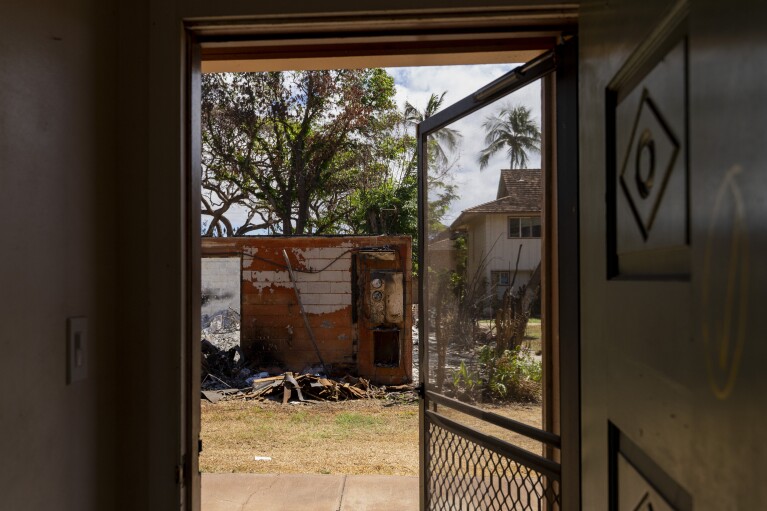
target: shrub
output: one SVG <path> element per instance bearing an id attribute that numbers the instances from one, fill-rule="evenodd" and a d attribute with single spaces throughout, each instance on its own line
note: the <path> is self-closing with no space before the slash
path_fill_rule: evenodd
<path id="1" fill-rule="evenodd" d="M 462 360 L 459 369 L 454 372 L 452 376 L 452 380 L 453 388 L 457 391 L 472 395 L 477 387 L 482 383 L 478 374 L 469 370 Z"/>
<path id="2" fill-rule="evenodd" d="M 541 362 L 535 358 L 529 349 L 520 347 L 504 351 L 499 357 L 491 346 L 486 346 L 481 349 L 479 356 L 481 370 L 486 378 L 485 393 L 492 399 L 526 402 L 537 402 L 541 400 L 542 380 L 542 369 Z"/>
<path id="3" fill-rule="evenodd" d="M 541 398 L 542 384 L 542 365 L 529 349 L 520 347 L 504 351 L 499 357 L 492 346 L 485 346 L 480 349 L 478 358 L 479 366 L 477 371 L 469 369 L 462 360 L 458 369 L 454 370 L 448 383 L 448 392 L 454 395 L 474 401 L 482 399 L 492 401 L 539 402 Z"/>

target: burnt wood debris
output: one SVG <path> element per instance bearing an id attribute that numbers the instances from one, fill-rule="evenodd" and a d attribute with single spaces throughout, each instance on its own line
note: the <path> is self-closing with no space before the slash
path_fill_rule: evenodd
<path id="1" fill-rule="evenodd" d="M 239 334 L 238 326 L 230 310 L 230 318 L 226 318 L 213 328 L 207 327 L 205 331 L 215 342 L 205 339 L 201 340 L 202 364 L 201 397 L 213 403 L 225 400 L 252 400 L 256 401 L 275 400 L 285 404 L 292 402 L 342 401 L 353 399 L 383 399 L 393 402 L 411 402 L 417 399 L 414 384 L 390 385 L 375 385 L 365 378 L 348 375 L 341 377 L 327 377 L 319 367 L 308 367 L 304 373 L 294 373 L 275 366 L 263 371 L 250 366 L 239 344 L 233 344 L 226 334 Z"/>

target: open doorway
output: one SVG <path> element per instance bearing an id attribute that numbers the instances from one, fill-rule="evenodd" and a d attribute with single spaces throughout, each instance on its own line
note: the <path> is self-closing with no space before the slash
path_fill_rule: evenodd
<path id="1" fill-rule="evenodd" d="M 504 299 L 508 302 L 512 296 L 518 295 L 521 289 L 520 284 L 524 279 L 528 284 L 534 277 L 535 267 L 529 269 L 520 267 L 519 260 L 521 256 L 517 256 L 516 264 L 512 265 L 510 259 L 505 262 L 505 269 L 488 269 L 486 265 L 480 269 L 474 260 L 472 270 L 476 273 L 481 273 L 487 270 L 489 278 L 479 279 L 484 281 L 483 300 L 488 303 L 480 307 L 480 314 L 471 320 L 477 332 L 471 334 L 472 343 L 478 343 L 481 336 L 498 336 L 493 333 L 493 329 L 498 330 L 498 312 Z M 536 222 L 536 218 L 540 218 L 542 205 L 538 205 L 538 212 L 533 209 L 522 211 L 516 211 L 517 215 L 508 215 L 504 222 L 504 231 L 506 239 L 517 238 L 535 238 L 535 234 L 540 237 L 540 221 Z M 466 389 L 460 388 L 473 378 L 470 373 L 476 368 L 471 368 L 465 363 L 457 363 L 456 367 L 451 367 L 448 363 L 444 368 L 453 384 L 453 397 L 460 397 L 459 394 L 467 395 Z M 463 212 L 469 213 L 473 206 L 469 205 L 465 208 L 452 211 L 452 218 L 446 218 L 450 223 L 440 222 L 443 228 L 449 228 L 453 232 L 447 237 L 451 241 L 457 242 L 456 245 L 460 245 L 462 240 L 466 241 L 467 237 L 463 225 L 459 222 L 459 218 Z M 380 335 L 376 336 L 383 343 L 381 349 L 374 349 L 372 353 L 388 360 L 379 362 L 383 364 L 399 363 L 399 357 L 394 356 L 392 349 L 385 349 L 384 344 L 389 345 L 395 336 Z M 543 356 L 544 341 L 540 340 L 536 343 L 527 332 L 522 332 L 523 341 L 527 341 L 526 352 L 533 351 L 532 356 L 528 358 L 534 363 L 536 356 Z M 499 175 L 483 181 L 493 181 L 491 187 L 496 188 L 497 195 L 502 193 L 498 186 L 503 182 L 503 174 L 499 167 Z M 433 241 L 439 241 L 439 232 L 435 232 L 419 239 Z M 462 261 L 464 277 L 470 264 L 467 254 Z M 467 189 L 475 188 L 476 182 L 465 183 Z M 471 354 L 471 358 L 476 361 L 480 355 L 478 352 Z M 457 267 L 450 270 L 457 275 L 461 274 Z M 453 255 L 448 255 L 448 259 L 457 260 L 459 256 Z M 516 230 L 512 229 L 512 216 L 516 222 Z M 544 124 L 543 118 L 539 117 L 539 127 Z M 538 84 L 538 97 L 540 98 L 540 84 Z M 496 195 L 499 200 L 507 196 Z M 535 304 L 531 304 L 530 310 L 535 309 Z M 520 348 L 521 343 L 511 348 Z M 542 412 L 538 412 L 538 416 L 542 417 Z M 505 170 L 510 171 L 515 170 L 511 168 Z M 512 232 L 518 233 L 512 237 Z M 500 350 L 501 355 L 506 350 Z M 539 345 L 537 349 L 532 346 Z M 448 378 L 443 375 L 443 380 Z M 478 133 L 472 133 L 473 137 Z M 539 197 L 539 203 L 543 198 Z M 473 205 L 478 206 L 483 203 Z M 474 336 L 479 333 L 479 337 Z M 540 163 L 537 168 L 541 167 Z"/>

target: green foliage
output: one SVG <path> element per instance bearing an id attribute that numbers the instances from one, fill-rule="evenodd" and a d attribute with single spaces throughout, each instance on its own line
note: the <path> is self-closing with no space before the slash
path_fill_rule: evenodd
<path id="1" fill-rule="evenodd" d="M 454 388 L 470 394 L 474 392 L 474 391 L 481 382 L 479 375 L 474 372 L 470 372 L 462 360 L 459 369 L 455 371 L 452 376 L 452 383 Z"/>
<path id="2" fill-rule="evenodd" d="M 491 346 L 485 346 L 480 350 L 479 357 L 480 365 L 486 377 L 486 392 L 493 399 L 529 402 L 536 402 L 540 400 L 541 391 L 542 371 L 541 362 L 536 359 L 529 350 L 522 348 L 506 350 L 499 357 Z"/>
<path id="3" fill-rule="evenodd" d="M 542 382 L 542 369 L 541 362 L 535 358 L 529 350 L 521 348 L 506 351 L 499 357 L 492 346 L 483 346 L 478 353 L 478 366 L 476 370 L 472 370 L 462 361 L 459 367 L 451 373 L 448 385 L 448 391 L 473 400 L 507 401 L 520 402 L 539 402 L 541 398 Z"/>
<path id="4" fill-rule="evenodd" d="M 285 234 L 338 233 L 348 210 L 348 195 L 370 176 L 377 177 L 388 163 L 378 144 L 387 137 L 399 119 L 394 100 L 394 80 L 382 69 L 363 69 L 217 74 L 204 74 L 202 85 L 202 111 L 203 215 L 210 217 L 206 231 L 208 235 L 241 235 L 256 230 Z M 225 217 L 232 204 L 245 208 L 250 214 L 245 225 L 235 229 Z"/>
<path id="5" fill-rule="evenodd" d="M 376 188 L 356 190 L 350 197 L 350 203 L 353 209 L 348 219 L 354 232 L 364 232 L 372 234 L 403 234 L 417 236 L 417 183 L 414 177 L 408 177 L 399 183 L 391 179 L 386 179 Z"/>
<path id="6" fill-rule="evenodd" d="M 415 274 L 417 272 L 418 236 L 418 224 L 417 181 L 414 174 L 399 181 L 392 178 L 384 179 L 378 186 L 366 189 L 359 189 L 352 193 L 349 199 L 350 207 L 350 212 L 347 219 L 351 232 L 358 234 L 386 234 L 409 235 L 412 240 L 412 267 Z"/>

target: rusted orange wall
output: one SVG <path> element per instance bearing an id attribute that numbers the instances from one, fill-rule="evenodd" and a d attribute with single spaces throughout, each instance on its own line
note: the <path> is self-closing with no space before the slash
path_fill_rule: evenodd
<path id="1" fill-rule="evenodd" d="M 321 355 L 332 374 L 357 374 L 381 383 L 402 383 L 411 379 L 412 352 L 411 277 L 411 238 L 406 236 L 358 237 L 268 237 L 202 238 L 202 257 L 240 255 L 242 263 L 241 311 L 242 317 L 241 343 L 247 357 L 260 362 L 263 366 L 278 365 L 287 370 L 296 371 L 318 366 L 319 362 L 301 314 L 299 305 L 282 252 L 286 252 L 293 268 L 298 288 Z M 372 357 L 370 346 L 359 346 L 359 328 L 364 322 L 353 323 L 353 308 L 358 307 L 353 298 L 352 256 L 361 249 L 385 247 L 397 252 L 405 279 L 405 323 L 402 333 L 401 361 L 399 368 L 375 368 Z M 363 342 L 370 338 L 362 333 Z"/>

